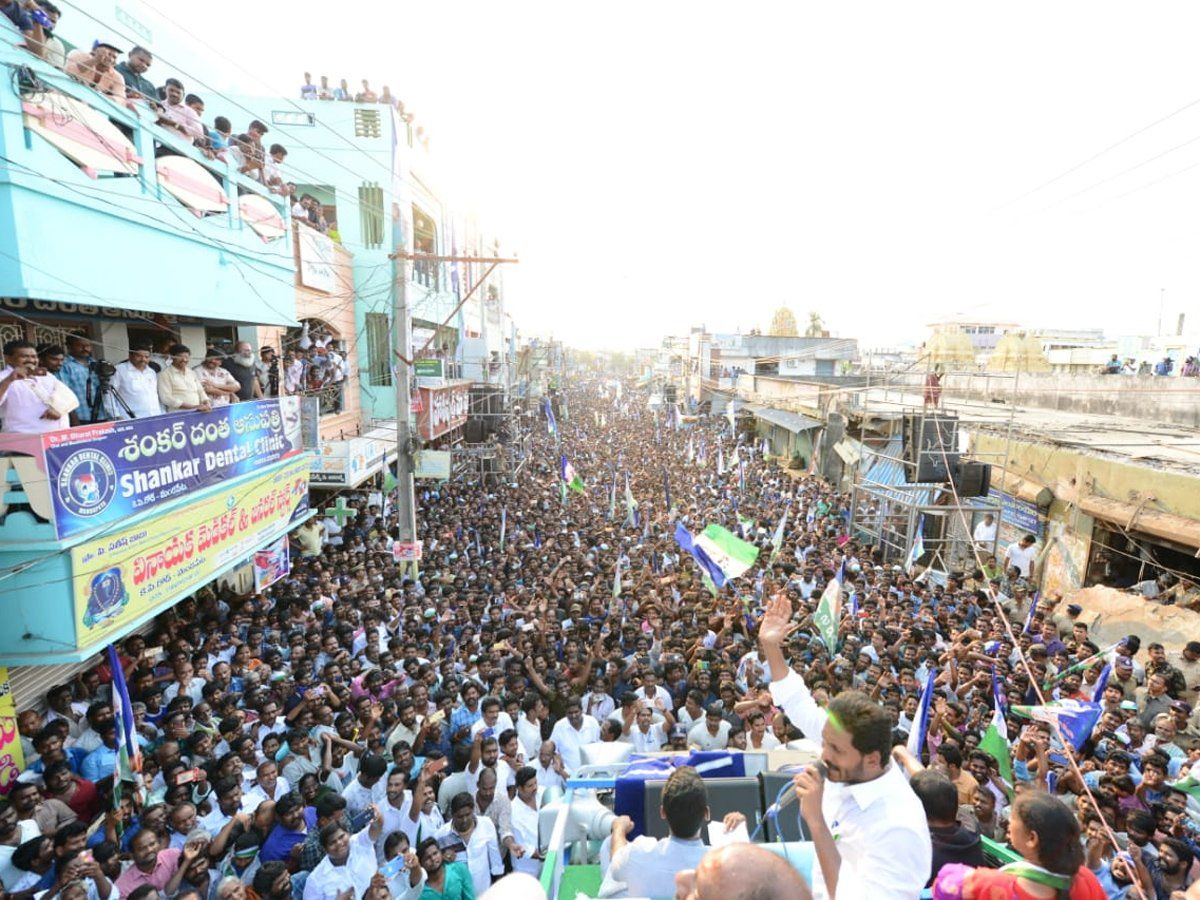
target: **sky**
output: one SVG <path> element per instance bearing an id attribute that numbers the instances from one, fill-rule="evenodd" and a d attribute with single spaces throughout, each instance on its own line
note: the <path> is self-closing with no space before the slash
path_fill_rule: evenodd
<path id="1" fill-rule="evenodd" d="M 453 202 L 474 207 L 522 260 L 505 271 L 506 302 L 520 329 L 593 350 L 650 346 L 697 325 L 720 332 L 766 327 L 775 308 L 787 304 L 803 324 L 815 310 L 835 336 L 859 338 L 865 348 L 922 341 L 929 323 L 952 316 L 1054 328 L 1104 328 L 1110 335 L 1147 334 L 1173 333 L 1179 313 L 1188 313 L 1187 332 L 1200 334 L 1200 204 L 1200 80 L 1195 77 L 1196 4 L 883 2 L 508 2 L 359 2 L 351 6 L 263 0 L 234 21 L 187 0 L 158 0 L 159 25 L 186 33 L 179 54 L 200 54 L 214 85 L 249 92 L 269 87 L 297 97 L 303 71 L 390 86 L 426 128 Z M 253 77 L 210 57 L 195 40 L 211 43 L 253 73 Z M 112 14 L 114 0 L 72 0 Z"/>

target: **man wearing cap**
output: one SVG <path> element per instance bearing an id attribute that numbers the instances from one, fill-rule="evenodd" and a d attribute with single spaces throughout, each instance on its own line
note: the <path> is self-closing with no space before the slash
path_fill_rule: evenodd
<path id="1" fill-rule="evenodd" d="M 121 51 L 113 45 L 103 41 L 97 41 L 90 52 L 82 49 L 73 50 L 67 56 L 65 70 L 67 74 L 122 103 L 126 100 L 125 82 L 120 73 L 114 68 Z"/>

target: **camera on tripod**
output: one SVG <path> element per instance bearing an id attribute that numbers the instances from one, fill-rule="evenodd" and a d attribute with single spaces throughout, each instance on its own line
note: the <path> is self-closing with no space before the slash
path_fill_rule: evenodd
<path id="1" fill-rule="evenodd" d="M 92 360 L 89 364 L 89 371 L 97 376 L 101 382 L 109 381 L 116 373 L 116 369 L 114 365 L 104 360 Z"/>

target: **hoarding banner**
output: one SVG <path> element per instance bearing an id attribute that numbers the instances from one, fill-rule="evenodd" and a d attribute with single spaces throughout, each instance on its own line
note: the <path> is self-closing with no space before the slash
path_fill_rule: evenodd
<path id="1" fill-rule="evenodd" d="M 452 456 L 450 451 L 421 450 L 414 454 L 414 478 L 441 481 L 447 481 L 451 478 Z"/>
<path id="2" fill-rule="evenodd" d="M 288 461 L 273 471 L 232 486 L 145 523 L 86 540 L 71 549 L 72 575 L 77 646 L 81 648 L 106 640 L 141 617 L 198 588 L 235 563 L 242 562 L 266 542 L 283 534 L 307 515 L 310 459 L 306 456 Z"/>
<path id="3" fill-rule="evenodd" d="M 414 360 L 413 367 L 418 387 L 425 387 L 438 388 L 445 385 L 444 360 L 433 358 L 423 358 Z"/>
<path id="4" fill-rule="evenodd" d="M 285 534 L 278 539 L 255 553 L 253 557 L 253 573 L 256 593 L 261 593 L 268 587 L 289 574 L 291 570 L 289 535 Z"/>
<path id="5" fill-rule="evenodd" d="M 5 795 L 15 786 L 18 777 L 24 768 L 23 750 L 17 726 L 17 715 L 9 681 L 8 671 L 6 667 L 0 667 L 0 795 Z"/>
<path id="6" fill-rule="evenodd" d="M 418 388 L 418 395 L 423 403 L 417 417 L 419 433 L 426 440 L 432 440 L 466 423 L 469 410 L 469 383 L 462 383 L 441 388 Z"/>
<path id="7" fill-rule="evenodd" d="M 252 472 L 302 452 L 298 397 L 286 397 L 233 404 L 204 413 L 190 411 L 138 420 L 117 421 L 43 434 L 42 441 L 58 539 L 123 520 L 159 504 Z"/>
<path id="8" fill-rule="evenodd" d="M 323 442 L 318 455 L 313 461 L 311 479 L 313 485 L 343 485 L 356 486 L 379 469 L 386 445 L 383 441 L 371 438 L 355 437 L 342 440 Z"/>

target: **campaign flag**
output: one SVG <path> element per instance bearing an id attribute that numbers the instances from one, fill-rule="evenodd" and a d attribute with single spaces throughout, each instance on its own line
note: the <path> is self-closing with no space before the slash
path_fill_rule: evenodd
<path id="1" fill-rule="evenodd" d="M 783 513 L 772 538 L 772 551 L 770 557 L 771 563 L 776 558 L 781 549 L 784 538 L 784 536 L 789 508 L 785 508 Z"/>
<path id="2" fill-rule="evenodd" d="M 1186 777 L 1168 785 L 1182 792 L 1187 796 L 1187 810 L 1193 819 L 1200 818 L 1200 775 L 1190 771 Z"/>
<path id="3" fill-rule="evenodd" d="M 1030 606 L 1023 629 L 1022 633 L 1029 633 L 1032 627 L 1035 614 L 1038 607 L 1038 592 L 1035 591 L 1030 602 Z"/>
<path id="4" fill-rule="evenodd" d="M 621 573 L 621 568 L 620 559 L 618 559 L 614 568 L 614 577 L 612 591 L 612 597 L 615 599 L 619 598 L 622 592 Z"/>
<path id="5" fill-rule="evenodd" d="M 117 760 L 114 774 L 113 795 L 114 809 L 119 808 L 122 784 L 128 782 L 138 785 L 142 764 L 141 750 L 137 741 L 132 706 L 120 658 L 114 644 L 107 647 L 108 660 L 112 674 L 112 705 L 117 734 Z"/>
<path id="6" fill-rule="evenodd" d="M 392 470 L 392 467 L 387 464 L 386 459 L 386 450 L 381 458 L 381 466 L 383 473 L 382 485 L 384 493 L 389 493 L 397 488 L 399 484 L 398 480 Z"/>
<path id="7" fill-rule="evenodd" d="M 723 448 L 718 445 L 717 466 L 717 475 L 722 477 L 725 473 L 725 466 L 723 452 Z"/>
<path id="8" fill-rule="evenodd" d="M 907 741 L 907 748 L 914 758 L 919 760 L 924 745 L 929 724 L 931 700 L 933 696 L 936 677 L 936 669 L 931 669 L 929 673 L 923 688 L 917 714 L 913 722 Z"/>
<path id="9" fill-rule="evenodd" d="M 1067 699 L 1055 701 L 1044 705 L 1015 705 L 1009 708 L 1014 714 L 1052 725 L 1077 751 L 1089 737 L 1101 715 L 1102 709 L 1098 703 Z"/>
<path id="10" fill-rule="evenodd" d="M 855 591 L 851 590 L 849 597 L 849 609 L 851 616 L 857 619 L 860 611 L 859 607 L 858 596 Z"/>
<path id="11" fill-rule="evenodd" d="M 625 524 L 628 527 L 636 527 L 638 522 L 637 513 L 638 503 L 633 496 L 628 472 L 625 477 L 625 484 L 624 497 L 627 514 Z"/>
<path id="12" fill-rule="evenodd" d="M 681 521 L 676 527 L 675 538 L 680 547 L 694 557 L 705 575 L 711 579 L 716 588 L 723 588 L 726 583 L 741 576 L 753 565 L 759 550 L 752 544 L 742 540 L 723 527 L 711 523 L 699 536 L 693 536 Z"/>
<path id="13" fill-rule="evenodd" d="M 506 542 L 507 508 L 503 507 L 501 513 L 500 537 L 499 540 L 500 551 L 503 553 L 505 549 Z"/>
<path id="14" fill-rule="evenodd" d="M 924 555 L 925 551 L 923 536 L 924 514 L 919 519 L 913 543 L 909 553 L 906 565 L 906 572 L 911 575 L 912 571 L 920 557 Z"/>
<path id="15" fill-rule="evenodd" d="M 534 549 L 540 549 L 542 545 L 541 537 L 539 532 L 535 528 L 534 535 Z"/>
<path id="16" fill-rule="evenodd" d="M 992 676 L 992 688 L 994 708 L 990 722 L 979 744 L 979 749 L 996 760 L 1001 778 L 1010 786 L 1014 783 L 1009 744 L 1007 736 L 1007 727 L 1004 715 L 1004 708 L 996 673 L 993 667 Z"/>
<path id="17" fill-rule="evenodd" d="M 548 434 L 557 434 L 557 425 L 550 400 L 547 396 L 543 403 L 547 424 Z"/>
<path id="18" fill-rule="evenodd" d="M 584 493 L 586 489 L 583 481 L 565 455 L 562 455 L 560 461 L 562 481 L 564 486 L 570 490 L 579 493 Z"/>
<path id="19" fill-rule="evenodd" d="M 738 468 L 739 490 L 740 492 L 745 493 L 746 486 L 745 481 L 745 461 L 739 458 L 738 461 Z"/>
<path id="20" fill-rule="evenodd" d="M 845 581 L 845 557 L 843 557 L 841 561 L 838 569 L 835 573 L 835 578 L 839 585 L 843 585 Z"/>
<path id="21" fill-rule="evenodd" d="M 736 422 L 734 404 L 732 400 L 727 403 L 726 410 L 727 416 L 731 429 L 731 433 L 736 432 Z"/>
<path id="22" fill-rule="evenodd" d="M 694 443 L 693 437 L 689 436 L 686 455 L 687 461 L 690 465 L 695 462 L 696 458 Z"/>
<path id="23" fill-rule="evenodd" d="M 617 476 L 615 470 L 613 472 L 610 495 L 609 502 L 608 518 L 610 521 L 614 519 L 615 513 L 617 493 Z"/>
<path id="24" fill-rule="evenodd" d="M 752 518 L 743 516 L 739 512 L 737 515 L 737 529 L 741 537 L 753 536 L 756 528 L 756 523 Z"/>
<path id="25" fill-rule="evenodd" d="M 664 502 L 669 515 L 672 508 L 668 471 L 664 465 L 663 470 Z"/>
<path id="26" fill-rule="evenodd" d="M 1092 700 L 1095 703 L 1100 703 L 1111 674 L 1112 666 L 1110 663 L 1106 663 L 1096 683 L 1093 691 Z"/>
<path id="27" fill-rule="evenodd" d="M 824 588 L 813 619 L 818 628 L 822 640 L 831 655 L 836 651 L 838 644 L 838 634 L 841 616 L 841 583 L 835 578 L 829 581 Z"/>

